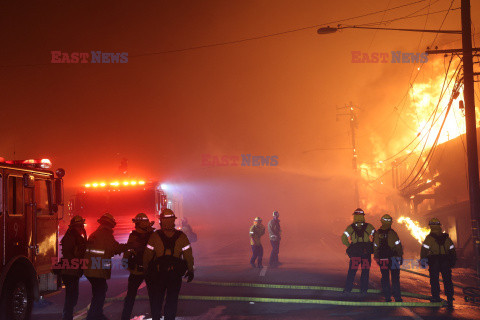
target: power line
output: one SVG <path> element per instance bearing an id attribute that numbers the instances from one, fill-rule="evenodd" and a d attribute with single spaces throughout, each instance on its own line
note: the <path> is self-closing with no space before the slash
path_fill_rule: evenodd
<path id="1" fill-rule="evenodd" d="M 303 27 L 288 30 L 279 32 L 252 37 L 241 39 L 216 43 L 194 46 L 176 49 L 155 52 L 136 54 L 138 55 L 130 55 L 129 58 L 133 58 L 149 56 L 183 52 L 188 51 L 194 50 L 228 45 L 235 44 L 268 38 L 297 32 L 320 27 L 325 25 L 338 23 L 346 21 L 353 20 L 386 12 L 414 5 L 425 1 L 427 0 L 418 0 L 413 2 L 412 2 L 387 9 L 381 10 L 376 11 L 352 17 L 341 19 L 319 24 Z M 46 63 L 44 64 L 13 65 L 6 65 L 0 66 L 0 68 L 19 67 L 29 67 L 51 65 L 51 63 Z"/>
<path id="2" fill-rule="evenodd" d="M 404 190 L 411 186 L 420 180 L 423 175 L 427 169 L 430 163 L 436 148 L 438 144 L 438 141 L 444 125 L 448 116 L 452 104 L 459 89 L 460 83 L 458 79 L 459 72 L 458 74 L 459 66 L 456 71 L 456 75 L 457 79 L 451 94 L 448 105 L 445 110 L 445 116 L 433 145 L 430 150 L 425 160 L 415 176 L 406 186 L 401 189 Z M 414 171 L 419 161 L 417 161 L 410 174 L 400 186 L 404 185 Z M 420 153 L 419 159 L 422 157 Z M 453 75 L 450 81 L 453 79 Z"/>
<path id="3" fill-rule="evenodd" d="M 403 20 L 420 17 L 432 15 L 446 12 L 459 10 L 461 9 L 460 7 L 456 7 L 451 9 L 438 10 L 438 11 L 423 13 L 423 14 L 414 15 L 414 14 L 423 10 L 426 8 L 430 7 L 430 5 L 428 5 L 408 15 L 383 21 L 360 24 L 356 25 L 359 26 L 366 26 L 385 25 L 396 21 Z M 440 0 L 437 0 L 435 3 L 439 1 Z"/>
<path id="4" fill-rule="evenodd" d="M 413 173 L 415 169 L 420 161 L 423 153 L 425 149 L 428 142 L 428 139 L 435 123 L 436 123 L 436 121 L 432 121 L 432 123 L 429 130 L 428 129 L 428 133 L 426 136 L 425 142 L 415 164 L 412 168 L 412 170 L 405 180 L 399 186 L 403 186 L 408 180 Z M 445 85 L 448 78 L 448 72 L 450 65 L 450 63 L 446 73 L 444 81 L 442 85 L 441 93 L 435 109 L 435 113 L 436 113 L 443 98 L 444 93 L 446 92 L 446 88 Z M 438 119 L 441 117 L 437 118 Z"/>
<path id="5" fill-rule="evenodd" d="M 435 121 L 433 121 L 428 133 L 427 138 L 423 147 L 414 166 L 413 165 L 412 170 L 405 180 L 399 185 L 402 186 L 408 181 L 409 177 L 410 178 L 421 159 L 424 150 L 425 150 L 431 130 L 432 130 L 434 125 L 440 118 L 440 115 Z M 445 93 L 453 78 L 456 74 L 459 69 L 460 63 L 459 64 L 456 70 L 454 75 L 453 75 L 444 91 L 443 90 L 447 78 L 445 78 L 442 88 L 441 94 L 438 101 L 436 109 L 438 109 L 440 103 L 443 98 L 443 96 Z M 436 145 L 435 143 L 434 143 L 430 150 L 429 155 L 431 154 L 433 148 L 434 149 Z M 421 171 L 426 162 L 427 161 L 423 162 L 422 166 L 419 170 L 419 172 Z M 442 115 L 443 111 L 439 114 Z M 448 110 L 446 115 L 447 116 L 448 114 Z M 440 128 L 439 132 L 439 134 L 441 130 Z M 445 75 L 448 76 L 448 73 Z M 447 108 L 443 110 L 445 111 Z M 418 176 L 418 174 L 414 177 Z M 415 178 L 411 180 L 413 181 Z"/>
<path id="6" fill-rule="evenodd" d="M 438 109 L 440 103 L 448 87 L 455 76 L 459 74 L 458 72 L 460 67 L 460 61 L 453 75 L 446 87 L 445 86 L 445 82 L 448 77 L 448 72 L 445 77 L 444 82 L 439 100 L 436 107 L 429 117 L 428 119 L 420 131 L 421 133 L 432 119 L 432 123 L 429 130 L 423 136 L 413 148 L 412 151 L 396 164 L 397 166 L 405 162 L 408 158 L 414 154 L 413 152 L 420 144 L 425 139 L 424 147 L 421 152 L 418 159 L 422 159 L 420 158 L 424 150 L 425 146 L 428 141 L 428 137 L 435 124 L 440 118 L 440 115 L 436 120 L 434 117 Z M 418 133 L 416 137 L 401 150 L 394 155 L 382 161 L 385 162 L 399 155 L 417 140 L 417 138 L 422 134 Z M 381 175 L 373 180 L 372 180 L 367 183 L 373 183 L 377 181 L 394 169 L 389 169 Z M 418 163 L 417 159 L 417 163 L 412 169 L 412 171 L 403 184 L 404 184 L 413 173 Z M 446 110 L 444 109 L 441 114 Z M 443 89 L 445 87 L 445 92 Z"/>
<path id="7" fill-rule="evenodd" d="M 449 7 L 447 12 L 444 17 L 440 26 L 438 30 L 440 31 L 448 15 L 455 0 L 452 0 Z M 433 47 L 433 45 L 435 42 L 438 36 L 438 33 L 436 33 L 435 37 L 430 46 L 431 47 Z"/>
<path id="8" fill-rule="evenodd" d="M 315 25 L 297 28 L 280 32 L 242 39 L 211 44 L 190 47 L 179 49 L 169 50 L 135 55 L 132 57 L 138 57 L 150 55 L 154 55 L 179 52 L 199 49 L 211 47 L 222 46 L 226 45 L 239 43 L 273 37 L 301 31 L 316 28 L 327 25 L 361 18 L 386 12 L 413 5 L 419 3 L 426 1 L 427 0 L 420 0 L 402 5 L 397 6 L 389 9 L 380 10 L 373 12 L 352 17 L 348 18 L 341 19 Z"/>

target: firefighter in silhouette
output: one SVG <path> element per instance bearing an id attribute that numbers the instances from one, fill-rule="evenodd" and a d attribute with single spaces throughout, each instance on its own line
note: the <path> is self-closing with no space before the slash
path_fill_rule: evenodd
<path id="1" fill-rule="evenodd" d="M 447 233 L 442 233 L 442 226 L 440 222 L 437 218 L 432 218 L 429 222 L 431 232 L 425 239 L 422 245 L 420 254 L 422 267 L 426 267 L 426 262 L 428 261 L 432 297 L 431 302 L 441 302 L 440 293 L 439 275 L 441 272 L 444 285 L 444 290 L 447 297 L 448 309 L 453 309 L 454 289 L 452 279 L 452 269 L 455 265 L 456 261 L 456 251 L 453 242 Z"/>
<path id="2" fill-rule="evenodd" d="M 77 215 L 71 219 L 68 229 L 60 242 L 62 247 L 62 265 L 67 265 L 63 260 L 68 260 L 68 264 L 71 268 L 64 268 L 61 270 L 62 280 L 65 286 L 65 300 L 62 317 L 62 320 L 73 320 L 73 312 L 78 300 L 79 292 L 79 280 L 83 273 L 83 271 L 80 266 L 80 260 L 83 259 L 86 251 L 87 235 L 84 227 L 85 219 Z M 76 259 L 77 263 L 72 263 L 72 259 Z M 77 268 L 72 268 L 75 264 Z"/>
<path id="3" fill-rule="evenodd" d="M 252 256 L 250 262 L 251 266 L 254 268 L 256 267 L 255 262 L 257 259 L 257 267 L 262 268 L 263 251 L 263 247 L 261 243 L 261 238 L 265 233 L 265 228 L 260 217 L 256 217 L 254 220 L 254 224 L 250 227 L 250 240 L 252 251 Z"/>
<path id="4" fill-rule="evenodd" d="M 375 259 L 379 265 L 382 277 L 381 280 L 382 289 L 386 302 L 391 302 L 392 294 L 396 302 L 402 302 L 400 286 L 400 267 L 403 263 L 403 250 L 401 242 L 396 232 L 391 228 L 392 222 L 392 217 L 386 213 L 380 220 L 381 222 L 381 227 L 374 233 L 374 255 Z M 390 282 L 390 274 L 391 276 L 391 285 Z"/>
<path id="5" fill-rule="evenodd" d="M 268 226 L 269 235 L 272 249 L 269 261 L 269 265 L 272 267 L 276 267 L 281 265 L 278 258 L 281 236 L 281 231 L 279 215 L 279 211 L 274 211 L 272 220 L 269 221 Z"/>
<path id="6" fill-rule="evenodd" d="M 181 229 L 185 234 L 191 243 L 193 243 L 197 241 L 197 235 L 194 231 L 190 224 L 188 222 L 187 218 L 182 218 L 181 221 L 182 225 L 182 229 Z"/>
<path id="7" fill-rule="evenodd" d="M 128 280 L 128 290 L 124 301 L 124 305 L 121 320 L 130 320 L 134 304 L 138 289 L 141 284 L 145 279 L 145 273 L 146 269 L 143 264 L 143 255 L 148 241 L 154 230 L 152 227 L 155 221 L 149 221 L 148 216 L 144 213 L 138 213 L 132 221 L 135 225 L 135 229 L 130 234 L 127 243 L 129 250 L 124 253 L 124 260 L 128 261 L 128 269 L 130 273 Z"/>
<path id="8" fill-rule="evenodd" d="M 152 320 L 161 320 L 163 302 L 165 298 L 164 320 L 171 320 L 175 319 L 177 311 L 178 298 L 182 282 L 182 276 L 188 278 L 187 282 L 191 282 L 194 277 L 194 262 L 191 245 L 186 235 L 181 231 L 175 229 L 175 221 L 176 217 L 173 211 L 169 209 L 164 209 L 160 215 L 160 223 L 161 229 L 153 233 L 150 237 L 144 255 L 143 265 L 148 267 L 146 277 L 147 288 L 150 302 L 152 316 Z"/>
<path id="9" fill-rule="evenodd" d="M 87 268 L 84 272 L 92 287 L 92 297 L 90 307 L 86 320 L 99 320 L 107 319 L 103 314 L 103 306 L 105 301 L 106 293 L 108 289 L 107 280 L 111 278 L 112 257 L 125 251 L 127 247 L 125 244 L 121 244 L 116 241 L 113 235 L 113 230 L 116 224 L 114 217 L 109 213 L 105 213 L 97 220 L 100 225 L 88 238 L 87 247 L 85 257 L 88 261 Z"/>
<path id="10" fill-rule="evenodd" d="M 342 241 L 347 247 L 346 251 L 350 259 L 346 283 L 344 293 L 348 293 L 352 290 L 355 277 L 358 267 L 362 269 L 360 282 L 361 284 L 361 293 L 366 294 L 368 289 L 369 281 L 369 274 L 371 263 L 371 255 L 373 252 L 373 244 L 371 240 L 375 232 L 375 228 L 370 224 L 365 222 L 365 213 L 361 208 L 357 208 L 353 214 L 353 223 L 346 228 L 346 230 L 342 236 Z"/>

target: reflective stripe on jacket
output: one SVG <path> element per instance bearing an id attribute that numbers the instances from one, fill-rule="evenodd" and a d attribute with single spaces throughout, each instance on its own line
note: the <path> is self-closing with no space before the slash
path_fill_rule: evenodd
<path id="1" fill-rule="evenodd" d="M 165 251 L 162 239 L 160 237 L 156 231 L 150 237 L 145 250 L 143 258 L 143 262 L 144 268 L 148 268 L 149 263 L 156 258 L 163 256 Z M 175 244 L 173 255 L 174 257 L 179 258 L 183 257 L 183 258 L 187 263 L 188 270 L 193 271 L 194 261 L 192 249 L 189 241 L 187 236 L 181 231 L 176 231 L 181 233 Z M 170 255 L 172 252 L 165 252 L 166 255 Z"/>
<path id="2" fill-rule="evenodd" d="M 446 257 L 448 256 L 452 256 L 456 257 L 456 252 L 454 244 L 450 237 L 445 233 L 435 233 L 440 237 L 445 237 L 444 245 L 440 245 L 435 238 L 431 233 L 426 237 L 422 245 L 420 254 L 422 259 L 427 258 L 433 256 L 442 256 Z"/>
<path id="3" fill-rule="evenodd" d="M 101 224 L 94 233 L 92 233 L 88 239 L 85 257 L 88 261 L 87 265 L 88 267 L 83 274 L 87 277 L 110 279 L 111 275 L 111 259 L 114 255 L 119 254 L 126 250 L 126 244 L 119 244 L 115 239 L 113 235 L 113 229 L 112 229 Z"/>
<path id="4" fill-rule="evenodd" d="M 358 237 L 354 229 L 351 224 L 348 226 L 345 231 L 342 235 L 342 243 L 348 247 L 350 244 L 354 244 L 358 242 L 370 242 L 370 236 L 373 236 L 375 232 L 375 228 L 371 224 L 364 222 L 358 222 L 355 224 L 357 228 L 361 228 L 365 223 L 366 225 L 365 231 L 362 237 Z"/>
<path id="5" fill-rule="evenodd" d="M 250 244 L 256 246 L 261 246 L 261 235 L 262 237 L 265 233 L 265 226 L 261 224 L 257 224 L 256 226 L 255 224 L 251 226 L 250 231 Z"/>
<path id="6" fill-rule="evenodd" d="M 392 229 L 389 229 L 387 235 L 387 242 L 388 246 L 396 257 L 402 257 L 403 255 L 403 247 L 397 233 Z M 382 232 L 379 231 L 375 232 L 373 241 L 374 243 L 374 256 L 377 257 L 379 252 L 381 240 L 380 237 L 381 237 L 381 233 Z"/>
<path id="7" fill-rule="evenodd" d="M 153 231 L 149 232 L 135 230 L 130 233 L 127 243 L 129 250 L 124 253 L 123 258 L 128 261 L 132 256 L 132 255 L 136 255 L 135 261 L 140 262 L 138 263 L 143 264 L 143 255 L 146 248 L 146 245 Z M 128 269 L 132 274 L 137 275 L 141 275 L 145 273 L 146 269 L 140 270 L 137 263 L 133 269 L 129 267 Z"/>

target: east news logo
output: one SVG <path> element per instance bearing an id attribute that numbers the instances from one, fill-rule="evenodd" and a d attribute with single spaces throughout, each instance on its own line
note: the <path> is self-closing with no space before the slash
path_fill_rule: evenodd
<path id="1" fill-rule="evenodd" d="M 385 52 L 371 52 L 371 53 L 359 51 L 351 51 L 352 59 L 352 63 L 409 63 L 426 63 L 428 60 L 428 54 L 424 52 L 422 53 L 414 53 L 398 51 L 391 51 L 391 53 Z"/>
<path id="2" fill-rule="evenodd" d="M 72 53 L 57 51 L 51 51 L 51 63 L 62 64 L 92 63 L 103 64 L 128 63 L 128 53 L 126 52 L 117 53 L 97 51 L 85 52 L 72 52 Z"/>

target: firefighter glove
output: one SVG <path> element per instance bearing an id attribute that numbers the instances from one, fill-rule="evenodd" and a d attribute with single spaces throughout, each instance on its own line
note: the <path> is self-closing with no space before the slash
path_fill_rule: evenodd
<path id="1" fill-rule="evenodd" d="M 187 271 L 184 277 L 187 278 L 187 282 L 191 282 L 194 278 L 194 272 L 193 270 L 189 271 L 191 270 Z"/>
<path id="2" fill-rule="evenodd" d="M 423 266 L 421 267 L 425 269 L 427 266 L 427 259 L 423 258 L 424 259 L 420 259 L 420 265 Z"/>

